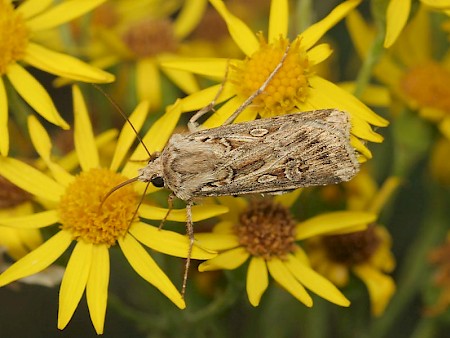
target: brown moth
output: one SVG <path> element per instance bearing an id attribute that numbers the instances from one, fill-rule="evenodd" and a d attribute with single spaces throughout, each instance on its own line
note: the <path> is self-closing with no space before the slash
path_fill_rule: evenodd
<path id="1" fill-rule="evenodd" d="M 281 67 L 289 50 L 288 46 L 279 63 L 259 89 L 252 94 L 223 125 L 216 128 L 198 130 L 197 119 L 213 108 L 215 99 L 209 106 L 196 113 L 189 122 L 190 133 L 184 134 L 174 134 L 160 153 L 152 154 L 147 165 L 138 171 L 138 176 L 125 182 L 119 186 L 138 180 L 149 183 L 157 187 L 170 189 L 174 196 L 186 202 L 186 228 L 190 240 L 182 289 L 184 296 L 194 237 L 192 218 L 192 207 L 194 200 L 201 197 L 260 193 L 271 194 L 278 194 L 304 187 L 334 184 L 350 180 L 360 170 L 356 152 L 350 143 L 350 133 L 351 125 L 348 113 L 335 109 L 327 109 L 304 112 L 234 124 L 230 124 L 265 88 Z M 169 213 L 172 205 L 172 198 L 169 198 Z"/>

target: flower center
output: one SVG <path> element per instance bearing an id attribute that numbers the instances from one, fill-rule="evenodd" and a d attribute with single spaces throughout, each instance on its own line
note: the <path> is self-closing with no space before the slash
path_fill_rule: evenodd
<path id="1" fill-rule="evenodd" d="M 126 177 L 106 169 L 92 169 L 86 172 L 83 172 L 67 187 L 65 195 L 61 198 L 59 209 L 60 220 L 62 224 L 62 229 L 70 231 L 73 235 L 75 239 L 81 239 L 88 243 L 99 244 L 113 245 L 119 237 L 123 237 L 126 233 L 136 208 L 136 203 L 137 195 L 134 190 L 130 185 L 124 186 L 113 193 L 104 201 L 104 197 L 113 187 L 126 180 Z"/>
<path id="2" fill-rule="evenodd" d="M 374 225 L 370 225 L 367 230 L 343 235 L 324 236 L 323 241 L 328 255 L 331 260 L 348 265 L 349 266 L 366 262 L 372 255 L 381 243 L 381 239 L 376 234 Z"/>
<path id="3" fill-rule="evenodd" d="M 239 243 L 246 248 L 247 251 L 254 256 L 258 256 L 268 260 L 274 257 L 282 258 L 289 253 L 293 252 L 295 245 L 295 223 L 291 215 L 287 209 L 280 205 L 274 203 L 270 200 L 261 200 L 259 201 L 253 201 L 245 212 L 240 215 L 240 224 L 235 226 L 235 232 L 239 239 Z"/>
<path id="4" fill-rule="evenodd" d="M 0 72 L 0 76 L 4 75 L 7 71 L 7 67 L 14 62 L 23 58 L 28 43 L 29 33 L 24 20 L 21 14 L 14 10 L 14 8 L 9 0 L 0 0 Z"/>
<path id="5" fill-rule="evenodd" d="M 417 102 L 421 106 L 426 106 L 444 111 L 450 114 L 450 72 L 437 63 L 429 61 L 428 63 L 419 65 L 410 69 L 403 78 L 401 82 L 401 87 L 405 94 Z"/>
<path id="6" fill-rule="evenodd" d="M 178 44 L 174 34 L 172 23 L 166 19 L 161 19 L 157 20 L 147 19 L 130 27 L 127 32 L 123 35 L 123 39 L 126 45 L 135 53 L 137 57 L 144 57 L 153 56 L 165 52 L 173 52 L 177 49 Z"/>
<path id="7" fill-rule="evenodd" d="M 31 199 L 30 194 L 13 184 L 2 176 L 0 176 L 0 209 L 4 209 L 13 207 L 18 205 L 26 201 Z"/>
<path id="8" fill-rule="evenodd" d="M 252 109 L 256 109 L 262 117 L 269 117 L 288 113 L 293 111 L 297 105 L 305 101 L 308 93 L 308 88 L 309 84 L 308 79 L 311 73 L 310 64 L 306 52 L 300 45 L 300 40 L 295 40 L 291 45 L 287 56 L 281 68 L 269 83 L 264 91 L 253 100 Z M 260 48 L 249 58 L 244 61 L 243 65 L 234 69 L 230 77 L 232 82 L 236 86 L 237 94 L 245 100 L 261 86 L 267 79 L 271 73 L 279 63 L 289 43 L 287 39 L 280 39 L 268 45 L 260 34 Z"/>

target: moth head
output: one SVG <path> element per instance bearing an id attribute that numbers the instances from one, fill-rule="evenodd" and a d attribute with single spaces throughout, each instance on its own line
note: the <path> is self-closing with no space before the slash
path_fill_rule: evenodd
<path id="1" fill-rule="evenodd" d="M 152 155 L 147 164 L 144 168 L 139 169 L 138 174 L 138 181 L 148 182 L 152 183 L 155 187 L 161 188 L 165 186 L 164 176 L 162 163 L 160 157 L 157 155 Z"/>

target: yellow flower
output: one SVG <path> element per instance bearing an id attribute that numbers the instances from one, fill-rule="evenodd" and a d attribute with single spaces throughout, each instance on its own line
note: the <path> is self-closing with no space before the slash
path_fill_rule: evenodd
<path id="1" fill-rule="evenodd" d="M 395 261 L 390 249 L 392 245 L 390 235 L 384 227 L 376 225 L 373 220 L 366 223 L 368 226 L 367 230 L 349 234 L 317 237 L 308 241 L 307 252 L 315 269 L 340 287 L 344 286 L 348 283 L 350 270 L 366 284 L 370 296 L 372 313 L 376 316 L 381 315 L 384 311 L 395 291 L 395 284 L 393 280 L 387 273 L 392 272 L 395 266 Z M 348 198 L 348 209 L 364 211 L 377 215 L 388 199 L 398 186 L 399 180 L 393 177 L 387 180 L 378 192 L 375 183 L 366 172 L 362 171 L 355 179 L 345 184 L 350 194 Z"/>
<path id="2" fill-rule="evenodd" d="M 279 284 L 305 305 L 311 307 L 314 303 L 304 287 L 325 299 L 340 306 L 349 306 L 350 302 L 345 297 L 332 283 L 311 268 L 306 254 L 296 241 L 303 240 L 319 235 L 333 233 L 345 233 L 364 229 L 359 224 L 374 221 L 375 215 L 363 212 L 333 212 L 317 216 L 302 222 L 295 222 L 288 209 L 295 200 L 300 190 L 293 193 L 276 197 L 272 200 L 256 200 L 249 204 L 242 198 L 221 197 L 220 201 L 231 209 L 214 228 L 212 233 L 206 234 L 201 233 L 196 235 L 202 246 L 219 252 L 218 256 L 203 263 L 199 266 L 199 271 L 221 270 L 219 269 L 231 270 L 237 268 L 249 260 L 246 285 L 249 302 L 254 306 L 258 306 L 262 296 L 269 284 L 269 274 Z"/>
<path id="3" fill-rule="evenodd" d="M 30 215 L 3 219 L 2 224 L 17 228 L 36 229 L 60 223 L 60 230 L 43 244 L 14 264 L 0 276 L 0 285 L 4 285 L 42 270 L 57 260 L 75 240 L 75 245 L 67 266 L 60 289 L 60 301 L 58 319 L 58 328 L 62 329 L 67 325 L 77 306 L 85 289 L 92 322 L 98 335 L 103 332 L 109 276 L 109 248 L 118 243 L 129 263 L 140 276 L 157 288 L 181 309 L 186 306 L 179 292 L 143 247 L 142 244 L 160 252 L 185 258 L 188 248 L 188 240 L 184 235 L 162 230 L 142 222 L 139 217 L 161 220 L 167 210 L 143 204 L 135 215 L 139 195 L 131 184 L 122 188 L 103 200 L 109 190 L 129 177 L 118 171 L 135 137 L 128 124 L 123 128 L 118 140 L 110 168 L 100 168 L 100 161 L 86 107 L 78 87 L 74 87 L 74 140 L 76 152 L 82 170 L 79 175 L 73 176 L 51 159 L 51 144 L 49 136 L 33 115 L 29 117 L 30 134 L 36 150 L 50 171 L 49 176 L 21 161 L 0 156 L 0 174 L 49 206 L 48 210 Z M 155 132 L 155 128 L 172 130 L 180 115 L 179 109 L 175 106 L 150 129 L 150 133 Z M 195 206 L 193 210 L 196 220 L 226 212 L 225 208 Z M 140 129 L 145 119 L 149 104 L 143 101 L 130 117 L 136 129 Z M 195 247 L 191 258 L 210 258 L 215 255 Z M 168 219 L 185 222 L 184 210 L 175 210 Z M 167 139 L 155 137 L 151 147 L 160 147 Z"/>
<path id="4" fill-rule="evenodd" d="M 52 74 L 79 81 L 90 82 L 112 82 L 115 78 L 110 74 L 88 65 L 73 57 L 50 50 L 32 41 L 34 34 L 47 29 L 53 28 L 87 12 L 106 0 L 97 0 L 81 2 L 67 1 L 48 9 L 50 5 L 49 1 L 44 2 L 37 0 L 24 1 L 19 7 L 14 8 L 10 0 L 0 0 L 0 67 L 0 154 L 6 156 L 9 150 L 8 117 L 8 102 L 3 78 L 6 76 L 13 87 L 26 102 L 39 114 L 50 122 L 63 128 L 69 127 L 60 115 L 46 90 L 19 62 L 23 62 L 36 68 Z"/>
<path id="5" fill-rule="evenodd" d="M 289 44 L 290 49 L 283 65 L 262 94 L 255 98 L 250 106 L 242 112 L 236 121 L 253 120 L 258 114 L 264 117 L 301 111 L 320 109 L 337 108 L 349 112 L 352 118 L 352 145 L 367 159 L 372 155 L 359 139 L 375 142 L 382 142 L 382 137 L 371 129 L 370 125 L 387 126 L 387 121 L 377 115 L 355 97 L 332 83 L 315 74 L 314 67 L 329 57 L 332 52 L 328 44 L 315 45 L 318 40 L 333 26 L 361 2 L 357 0 L 345 1 L 334 9 L 329 15 L 300 34 L 291 42 L 287 39 L 287 30 L 289 22 L 288 0 L 272 1 L 269 22 L 268 41 L 261 34 L 255 35 L 246 24 L 229 12 L 221 0 L 210 0 L 212 4 L 223 18 L 233 39 L 247 57 L 245 60 L 212 58 L 182 59 L 162 63 L 165 68 L 185 70 L 223 81 L 228 68 L 228 79 L 216 103 L 229 100 L 203 125 L 208 128 L 220 125 L 264 82 L 279 62 Z M 221 85 L 216 85 L 182 99 L 183 111 L 193 111 L 201 108 L 213 101 Z"/>
<path id="6" fill-rule="evenodd" d="M 104 68 L 118 66 L 118 78 L 128 83 L 133 81 L 133 85 L 126 84 L 128 88 L 133 88 L 138 100 L 148 100 L 152 111 L 160 109 L 163 98 L 163 87 L 162 75 L 166 77 L 184 92 L 191 93 L 200 90 L 193 74 L 181 71 L 160 68 L 160 63 L 169 59 L 177 58 L 177 55 L 185 53 L 188 45 L 185 40 L 201 19 L 207 4 L 207 0 L 192 0 L 184 1 L 180 10 L 180 1 L 165 1 L 123 1 L 109 2 L 97 11 L 104 12 L 103 18 L 95 21 L 93 26 L 94 38 L 90 46 L 86 48 L 94 63 Z M 178 9 L 176 20 L 171 19 Z M 106 16 L 113 19 L 105 19 Z"/>
<path id="7" fill-rule="evenodd" d="M 450 58 L 445 58 L 440 61 L 435 59 L 432 54 L 433 50 L 429 12 L 422 7 L 403 31 L 402 36 L 392 48 L 392 55 L 386 55 L 382 57 L 374 68 L 374 73 L 378 80 L 390 88 L 391 92 L 403 101 L 412 109 L 418 110 L 420 116 L 436 123 L 443 135 L 450 139 Z M 355 10 L 347 18 L 348 28 L 356 48 L 361 58 L 365 58 L 375 35 L 374 30 L 366 24 L 360 15 Z"/>
<path id="8" fill-rule="evenodd" d="M 386 17 L 386 33 L 384 43 L 384 47 L 387 48 L 391 47 L 399 37 L 406 24 L 411 12 L 411 0 L 390 0 L 387 8 Z M 435 10 L 448 11 L 450 10 L 450 0 L 420 0 L 422 4 L 429 6 Z"/>

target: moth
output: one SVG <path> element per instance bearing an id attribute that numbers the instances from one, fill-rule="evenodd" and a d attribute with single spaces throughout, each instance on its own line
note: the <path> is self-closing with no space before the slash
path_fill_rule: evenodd
<path id="1" fill-rule="evenodd" d="M 195 200 L 202 197 L 261 193 L 268 194 L 278 194 L 304 187 L 334 184 L 350 180 L 360 170 L 356 152 L 350 143 L 350 135 L 351 123 L 349 113 L 335 109 L 327 109 L 304 112 L 234 124 L 230 124 L 240 112 L 248 106 L 256 96 L 261 94 L 265 88 L 281 67 L 290 47 L 288 47 L 278 64 L 259 89 L 249 97 L 223 125 L 212 129 L 198 130 L 197 119 L 213 108 L 215 100 L 208 106 L 196 113 L 189 122 L 190 133 L 184 134 L 174 134 L 160 153 L 152 154 L 146 166 L 138 170 L 138 176 L 125 182 L 121 185 L 136 181 L 151 183 L 157 187 L 170 189 L 174 196 L 186 202 L 186 228 L 190 240 L 182 289 L 184 295 L 194 238 L 192 218 L 192 206 Z M 169 198 L 169 213 L 172 206 L 172 198 Z"/>

